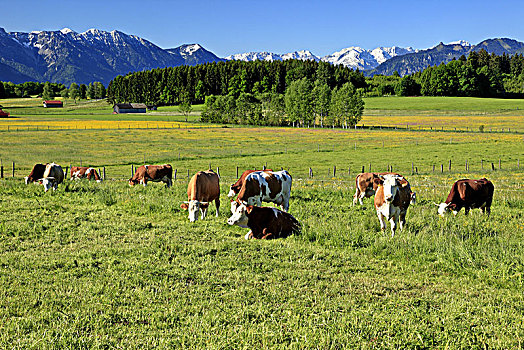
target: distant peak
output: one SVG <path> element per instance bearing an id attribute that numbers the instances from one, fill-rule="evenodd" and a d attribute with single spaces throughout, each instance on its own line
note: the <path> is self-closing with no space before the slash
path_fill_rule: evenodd
<path id="1" fill-rule="evenodd" d="M 64 34 L 75 33 L 77 33 L 69 28 L 64 28 L 59 31 L 63 33 Z"/>
<path id="2" fill-rule="evenodd" d="M 472 45 L 467 41 L 463 40 L 457 40 L 459 41 L 454 41 L 447 44 L 445 45 L 459 45 L 467 47 Z"/>

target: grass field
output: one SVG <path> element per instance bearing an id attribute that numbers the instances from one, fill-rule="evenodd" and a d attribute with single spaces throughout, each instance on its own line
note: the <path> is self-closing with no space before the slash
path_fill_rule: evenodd
<path id="1" fill-rule="evenodd" d="M 520 164 L 524 154 L 522 135 L 514 131 L 506 133 L 364 129 L 352 130 L 234 127 L 203 127 L 195 119 L 187 124 L 169 110 L 128 117 L 127 122 L 168 122 L 170 117 L 182 128 L 87 128 L 98 123 L 119 123 L 120 116 L 106 115 L 112 111 L 98 102 L 83 112 L 30 112 L 32 101 L 1 101 L 3 107 L 19 105 L 26 112 L 9 121 L 84 123 L 85 129 L 1 131 L 0 157 L 9 177 L 0 181 L 0 348 L 124 348 L 128 349 L 165 348 L 520 348 L 524 347 L 524 172 Z M 290 211 L 303 225 L 302 233 L 285 239 L 270 241 L 244 241 L 245 229 L 226 225 L 229 211 L 226 186 L 235 179 L 236 171 L 266 165 L 274 169 L 287 168 L 294 177 Z M 373 171 L 385 170 L 388 165 L 408 177 L 419 201 L 409 209 L 406 229 L 393 237 L 382 233 L 370 198 L 361 206 L 351 206 L 355 173 L 371 165 Z M 438 218 L 433 202 L 443 202 L 452 183 L 458 178 L 487 176 L 496 185 L 491 217 L 487 218 L 474 209 L 469 216 Z M 102 183 L 68 182 L 56 192 L 44 194 L 41 186 L 24 186 L 22 178 L 36 161 L 105 167 L 110 180 Z M 191 225 L 179 205 L 186 197 L 187 175 L 210 166 L 221 170 L 222 204 L 219 218 L 212 204 L 207 219 Z M 170 190 L 159 184 L 129 188 L 130 165 L 145 163 L 171 163 L 180 176 Z M 497 101 L 479 100 L 468 105 L 485 103 L 486 115 L 477 107 L 466 110 L 487 128 L 507 112 L 496 112 Z M 405 100 L 405 116 L 393 108 L 383 115 L 409 120 L 443 114 L 425 108 L 436 102 L 421 99 L 423 114 Z M 365 118 L 373 116 L 382 101 L 368 99 Z M 456 119 L 469 126 L 460 100 Z M 16 178 L 10 178 L 10 163 L 16 162 Z M 523 130 L 524 119 L 515 118 L 516 130 Z M 315 175 L 308 179 L 309 166 Z M 411 175 L 412 163 L 418 172 Z"/>

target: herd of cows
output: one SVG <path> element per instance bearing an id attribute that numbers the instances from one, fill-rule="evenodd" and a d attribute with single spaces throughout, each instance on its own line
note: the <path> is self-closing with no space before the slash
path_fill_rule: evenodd
<path id="1" fill-rule="evenodd" d="M 231 210 L 232 214 L 227 223 L 250 229 L 245 238 L 267 239 L 285 237 L 300 230 L 301 224 L 288 212 L 291 195 L 292 177 L 286 170 L 275 171 L 267 170 L 246 170 L 236 182 L 230 186 Z M 406 178 L 397 173 L 385 172 L 387 173 L 362 173 L 356 176 L 356 189 L 353 202 L 363 204 L 363 199 L 374 195 L 374 204 L 382 231 L 386 230 L 386 222 L 390 221 L 392 237 L 398 225 L 401 231 L 405 225 L 407 208 L 416 201 L 416 196 Z M 456 215 L 463 207 L 467 216 L 470 209 L 479 208 L 489 215 L 495 186 L 488 180 L 484 178 L 478 180 L 466 179 L 456 180 L 445 202 L 438 204 L 438 214 L 442 216 L 451 211 Z M 199 211 L 201 219 L 205 218 L 210 202 L 215 201 L 217 218 L 219 216 L 220 200 L 220 190 L 219 175 L 211 170 L 197 172 L 189 182 L 187 192 L 188 200 L 181 205 L 182 209 L 188 210 L 190 222 L 198 221 Z M 26 184 L 32 183 L 43 184 L 45 193 L 52 187 L 54 191 L 65 178 L 63 170 L 57 163 L 35 164 L 30 174 L 25 179 Z M 129 182 L 130 186 L 141 184 L 146 186 L 148 181 L 164 182 L 168 188 L 172 185 L 172 167 L 168 164 L 162 165 L 145 165 L 138 167 Z M 85 178 L 99 182 L 101 178 L 96 169 L 89 167 L 71 167 L 70 180 Z M 262 207 L 262 202 L 271 202 L 281 206 L 280 210 L 273 207 Z"/>

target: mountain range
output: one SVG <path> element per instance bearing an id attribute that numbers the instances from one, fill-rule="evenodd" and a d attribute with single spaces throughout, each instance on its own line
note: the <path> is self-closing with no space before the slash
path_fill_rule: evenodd
<path id="1" fill-rule="evenodd" d="M 28 81 L 43 81 L 59 82 L 68 85 L 73 82 L 82 83 L 100 81 L 106 85 L 117 75 L 124 75 L 131 72 L 183 65 L 192 65 L 231 60 L 251 61 L 256 60 L 271 61 L 293 59 L 322 61 L 361 70 L 367 75 L 381 74 L 390 75 L 397 72 L 402 76 L 422 70 L 431 65 L 446 63 L 463 55 L 467 56 L 472 51 L 484 50 L 498 55 L 524 53 L 524 43 L 509 38 L 487 39 L 476 45 L 461 41 L 446 44 L 441 43 L 430 49 L 421 50 L 408 47 L 380 47 L 370 50 L 352 46 L 320 58 L 307 50 L 281 54 L 266 52 L 253 52 L 236 54 L 221 58 L 197 44 L 190 44 L 168 49 L 164 49 L 142 38 L 115 30 L 110 32 L 92 29 L 79 33 L 67 28 L 58 31 L 8 32 L 0 27 L 0 81 L 10 81 L 17 83 Z"/>

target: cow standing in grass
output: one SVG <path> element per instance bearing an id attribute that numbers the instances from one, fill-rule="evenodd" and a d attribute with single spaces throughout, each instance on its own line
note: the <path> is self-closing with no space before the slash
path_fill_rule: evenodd
<path id="1" fill-rule="evenodd" d="M 389 174 L 387 175 L 381 175 L 375 179 L 377 191 L 376 192 L 374 202 L 375 207 L 382 231 L 385 231 L 386 227 L 386 221 L 390 221 L 391 227 L 392 237 L 394 236 L 397 225 L 400 221 L 400 230 L 402 231 L 406 221 L 406 215 L 411 199 L 411 191 L 404 181 L 403 177 L 396 175 Z"/>
<path id="2" fill-rule="evenodd" d="M 33 167 L 30 173 L 26 178 L 25 176 L 25 184 L 33 183 L 37 183 L 44 177 L 44 173 L 46 169 L 46 165 L 40 163 L 36 163 Z"/>
<path id="3" fill-rule="evenodd" d="M 189 218 L 190 222 L 198 221 L 198 212 L 200 209 L 202 221 L 205 218 L 210 202 L 215 201 L 216 211 L 216 216 L 219 217 L 220 197 L 220 193 L 219 176 L 213 170 L 209 170 L 205 171 L 199 171 L 192 177 L 188 185 L 187 193 L 189 201 L 182 203 L 181 208 L 189 211 Z"/>
<path id="4" fill-rule="evenodd" d="M 467 216 L 470 209 L 479 208 L 485 213 L 490 214 L 490 210 L 493 198 L 494 188 L 493 183 L 485 178 L 483 178 L 478 180 L 466 179 L 457 180 L 452 186 L 451 190 L 445 202 L 439 204 L 438 213 L 440 216 L 444 216 L 446 212 L 452 211 L 456 216 L 463 207 Z"/>
<path id="5" fill-rule="evenodd" d="M 170 164 L 165 164 L 163 165 L 143 165 L 137 168 L 133 177 L 129 179 L 129 185 L 133 186 L 139 183 L 146 187 L 148 181 L 159 182 L 161 181 L 165 183 L 168 188 L 172 186 L 172 175 L 173 171 Z"/>
<path id="6" fill-rule="evenodd" d="M 64 174 L 63 170 L 59 164 L 53 163 L 49 163 L 51 164 L 46 164 L 46 168 L 43 175 L 42 179 L 39 180 L 44 187 L 44 191 L 46 192 L 50 189 L 56 190 L 59 184 L 63 182 L 64 178 Z"/>
<path id="7" fill-rule="evenodd" d="M 96 180 L 96 182 L 101 182 L 102 180 L 95 168 L 89 167 L 82 167 L 72 166 L 70 172 L 70 176 L 71 174 L 70 180 L 76 180 L 80 179 L 85 178 L 89 180 Z"/>
<path id="8" fill-rule="evenodd" d="M 378 181 L 377 183 L 375 180 L 380 178 L 380 176 L 389 175 L 395 175 L 403 178 L 401 181 L 403 186 L 408 188 L 410 192 L 410 203 L 415 205 L 416 197 L 415 192 L 412 192 L 410 185 L 407 179 L 401 175 L 397 173 L 387 172 L 379 173 L 375 173 L 370 172 L 366 173 L 361 173 L 356 176 L 356 188 L 354 197 L 353 202 L 354 205 L 358 203 L 363 206 L 363 199 L 368 198 L 372 196 L 376 193 Z"/>

